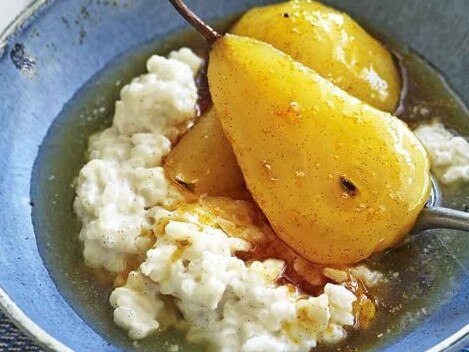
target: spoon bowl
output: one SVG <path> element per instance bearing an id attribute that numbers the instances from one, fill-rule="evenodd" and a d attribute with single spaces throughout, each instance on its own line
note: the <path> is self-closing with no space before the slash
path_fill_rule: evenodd
<path id="1" fill-rule="evenodd" d="M 429 199 L 425 207 L 420 214 L 410 234 L 417 234 L 424 231 L 434 229 L 450 229 L 464 231 L 469 231 L 469 213 L 453 209 L 441 207 L 442 199 L 440 189 L 437 182 L 433 176 L 432 179 L 432 187 Z"/>

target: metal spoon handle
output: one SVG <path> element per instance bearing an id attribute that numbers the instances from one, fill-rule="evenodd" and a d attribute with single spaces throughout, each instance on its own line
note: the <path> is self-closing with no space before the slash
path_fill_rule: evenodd
<path id="1" fill-rule="evenodd" d="M 426 207 L 419 216 L 412 232 L 413 233 L 419 233 L 419 232 L 431 229 L 451 229 L 465 231 L 469 231 L 469 213 L 452 209 L 437 207 Z"/>

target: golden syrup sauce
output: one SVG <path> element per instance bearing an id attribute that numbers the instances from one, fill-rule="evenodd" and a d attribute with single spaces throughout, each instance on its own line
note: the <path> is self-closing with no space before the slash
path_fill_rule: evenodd
<path id="1" fill-rule="evenodd" d="M 275 282 L 279 285 L 287 285 L 291 291 L 296 292 L 299 298 L 310 296 L 318 296 L 324 292 L 324 286 L 328 283 L 337 283 L 325 275 L 326 266 L 310 262 L 295 252 L 276 235 L 265 216 L 252 199 L 234 202 L 243 204 L 242 208 L 236 205 L 232 205 L 233 200 L 221 197 L 207 197 L 202 199 L 200 204 L 193 204 L 182 207 L 182 211 L 196 211 L 200 206 L 209 213 L 201 220 L 210 226 L 219 227 L 227 233 L 251 242 L 251 251 L 239 251 L 234 254 L 239 258 L 249 264 L 255 261 L 264 261 L 270 259 L 276 259 L 284 262 L 284 269 Z M 344 277 L 343 284 L 358 297 L 353 307 L 357 323 L 354 328 L 365 328 L 370 325 L 375 315 L 376 303 L 373 295 L 363 282 L 354 276 L 353 272 L 346 267 L 333 268 L 342 273 Z M 245 236 L 243 227 L 253 226 L 261 232 L 261 236 Z M 238 228 L 224 228 L 223 220 L 235 224 Z"/>

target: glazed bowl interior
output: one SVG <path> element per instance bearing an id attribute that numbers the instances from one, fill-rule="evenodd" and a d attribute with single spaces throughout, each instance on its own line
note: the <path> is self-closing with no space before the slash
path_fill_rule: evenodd
<path id="1" fill-rule="evenodd" d="M 66 346 L 77 351 L 113 351 L 135 348 L 141 350 L 164 351 L 169 344 L 178 344 L 181 352 L 205 349 L 185 344 L 183 335 L 170 331 L 134 346 L 112 322 L 112 311 L 108 304 L 109 288 L 95 279 L 84 266 L 78 236 L 80 225 L 73 212 L 74 180 L 85 161 L 87 137 L 109 125 L 120 89 L 133 77 L 145 71 L 145 59 L 154 53 L 164 54 L 172 49 L 185 45 L 202 49 L 203 42 L 164 0 L 66 1 L 37 1 L 24 17 L 0 39 L 0 241 L 0 302 L 12 317 L 40 342 L 56 349 Z M 384 294 L 392 307 L 377 320 L 376 326 L 364 332 L 353 333 L 341 350 L 423 351 L 438 345 L 434 350 L 440 350 L 463 336 L 469 317 L 469 236 L 453 231 L 434 231 L 414 238 L 394 251 L 372 261 L 372 265 L 395 277 L 390 291 Z M 467 44 L 469 1 L 413 0 L 377 1 L 373 0 L 323 1 L 346 11 L 377 36 L 396 43 L 407 45 L 439 70 L 464 102 L 469 102 L 469 82 L 465 76 L 469 67 L 469 48 Z M 187 0 L 188 5 L 204 18 L 222 29 L 249 7 L 274 2 L 265 0 Z M 469 201 L 468 187 L 462 190 L 444 189 L 444 201 L 447 206 L 464 208 Z M 450 127 L 469 136 L 469 120 L 457 114 L 453 116 L 434 116 L 445 120 Z"/>

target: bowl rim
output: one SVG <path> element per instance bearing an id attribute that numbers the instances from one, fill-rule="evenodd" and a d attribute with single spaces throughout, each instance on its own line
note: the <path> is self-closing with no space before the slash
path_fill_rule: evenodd
<path id="1" fill-rule="evenodd" d="M 57 352 L 72 352 L 74 351 L 51 336 L 30 319 L 11 299 L 0 286 L 0 310 L 4 312 L 7 317 L 22 331 L 36 343 L 42 346 L 47 350 Z"/>
<path id="2" fill-rule="evenodd" d="M 49 351 L 60 352 L 72 352 L 74 351 L 50 335 L 27 316 L 14 302 L 3 289 L 0 284 L 0 310 L 23 332 L 35 342 Z M 7 49 L 7 44 L 9 37 L 13 35 L 17 31 L 21 29 L 22 25 L 26 23 L 31 17 L 35 15 L 40 8 L 47 3 L 51 3 L 51 0 L 33 0 L 0 34 L 0 52 Z M 455 344 L 467 336 L 469 336 L 469 322 L 468 324 L 425 352 L 442 352 Z"/>
<path id="3" fill-rule="evenodd" d="M 32 339 L 32 341 L 49 351 L 60 352 L 72 352 L 74 351 L 50 335 L 27 316 L 14 302 L 3 289 L 0 283 L 0 310 L 25 334 Z M 45 4 L 50 0 L 34 0 L 24 9 L 15 18 L 0 34 L 0 54 L 3 50 L 7 50 L 7 44 L 9 37 L 13 35 L 16 31 L 21 29 L 22 25 L 27 21 Z"/>

